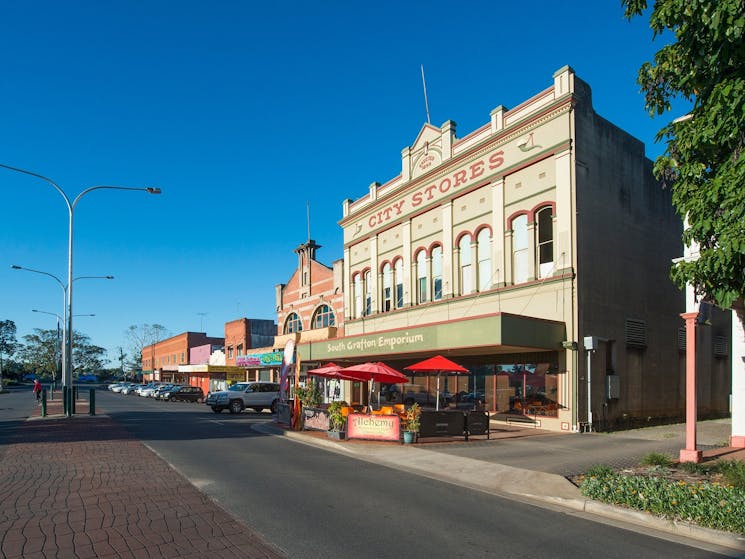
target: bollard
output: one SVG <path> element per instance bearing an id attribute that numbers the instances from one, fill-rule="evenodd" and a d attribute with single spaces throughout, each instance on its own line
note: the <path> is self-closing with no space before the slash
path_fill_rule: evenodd
<path id="1" fill-rule="evenodd" d="M 72 386 L 69 391 L 70 397 L 70 403 L 69 407 L 71 411 L 70 414 L 73 417 L 76 412 L 77 389 L 77 386 Z"/>
<path id="2" fill-rule="evenodd" d="M 46 417 L 47 415 L 47 391 L 46 389 L 42 389 L 41 400 L 41 417 Z"/>
<path id="3" fill-rule="evenodd" d="M 95 414 L 95 389 L 91 388 L 89 392 L 89 415 L 94 416 Z"/>
<path id="4" fill-rule="evenodd" d="M 63 385 L 62 390 L 63 410 L 63 414 L 68 417 L 68 387 Z"/>

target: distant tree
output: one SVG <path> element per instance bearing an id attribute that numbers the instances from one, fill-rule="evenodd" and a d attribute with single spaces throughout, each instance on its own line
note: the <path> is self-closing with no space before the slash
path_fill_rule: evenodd
<path id="1" fill-rule="evenodd" d="M 3 364 L 4 356 L 11 357 L 15 352 L 17 346 L 16 333 L 16 324 L 11 320 L 2 320 L 0 323 L 0 391 L 3 391 Z"/>
<path id="2" fill-rule="evenodd" d="M 25 370 L 38 374 L 48 374 L 56 377 L 57 366 L 59 353 L 59 342 L 57 330 L 35 329 L 33 333 L 23 336 L 25 343 L 19 351 L 19 357 L 23 364 Z M 73 337 L 73 373 L 94 373 L 103 368 L 106 349 L 92 344 L 89 336 L 75 331 Z"/>
<path id="3" fill-rule="evenodd" d="M 59 353 L 59 343 L 58 334 L 56 329 L 34 329 L 34 333 L 23 336 L 24 343 L 20 348 L 18 352 L 20 360 L 23 364 L 24 369 L 29 372 L 39 375 L 47 374 L 51 376 L 56 376 Z"/>
<path id="4" fill-rule="evenodd" d="M 141 371 L 142 357 L 142 352 L 145 347 L 158 343 L 158 342 L 171 336 L 167 328 L 159 324 L 142 324 L 138 325 L 131 325 L 125 332 L 129 345 L 130 356 L 127 365 L 129 370 Z"/>
<path id="5" fill-rule="evenodd" d="M 671 276 L 682 287 L 690 283 L 699 296 L 725 309 L 732 308 L 745 326 L 745 136 L 745 2 L 741 0 L 656 0 L 649 14 L 650 25 L 656 37 L 669 32 L 675 37 L 655 54 L 654 62 L 643 63 L 638 75 L 638 81 L 645 95 L 646 106 L 652 116 L 667 113 L 676 99 L 684 99 L 694 104 L 690 113 L 674 120 L 661 129 L 656 139 L 666 141 L 666 152 L 655 161 L 655 175 L 672 188 L 672 198 L 677 211 L 688 223 L 683 239 L 686 244 L 698 243 L 700 256 L 696 261 L 680 263 L 672 268 Z M 647 8 L 647 0 L 621 0 L 627 18 L 641 16 Z"/>

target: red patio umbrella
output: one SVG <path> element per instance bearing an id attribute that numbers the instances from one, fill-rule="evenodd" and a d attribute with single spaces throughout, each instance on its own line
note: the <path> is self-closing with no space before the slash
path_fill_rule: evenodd
<path id="1" fill-rule="evenodd" d="M 314 369 L 308 370 L 307 373 L 311 375 L 329 378 L 339 378 L 337 373 L 342 367 L 332 362 L 330 362 L 322 367 Z"/>
<path id="2" fill-rule="evenodd" d="M 438 355 L 407 367 L 405 369 L 413 372 L 417 372 L 435 374 L 437 378 L 436 410 L 439 410 L 439 399 L 440 375 L 459 374 L 463 373 L 470 374 L 469 370 L 440 355 Z"/>
<path id="3" fill-rule="evenodd" d="M 408 382 L 408 378 L 403 374 L 381 362 L 369 362 L 344 368 L 339 370 L 339 374 L 354 380 L 367 381 L 370 383 L 375 382 L 390 384 L 404 384 Z M 368 397 L 368 406 L 369 408 L 370 402 Z"/>

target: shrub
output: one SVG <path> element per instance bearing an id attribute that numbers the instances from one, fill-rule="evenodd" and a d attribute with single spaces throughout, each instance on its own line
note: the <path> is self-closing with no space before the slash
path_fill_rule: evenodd
<path id="1" fill-rule="evenodd" d="M 717 471 L 722 474 L 725 480 L 736 489 L 745 490 L 745 461 L 735 460 L 723 460 L 718 463 L 716 467 Z"/>
<path id="2" fill-rule="evenodd" d="M 614 474 L 614 471 L 611 467 L 604 464 L 596 464 L 591 466 L 586 473 L 586 476 L 593 477 L 602 478 L 610 476 Z"/>
<path id="3" fill-rule="evenodd" d="M 703 463 L 689 462 L 682 462 L 678 465 L 678 469 L 691 474 L 704 475 L 709 474 L 712 470 L 711 466 Z"/>
<path id="4" fill-rule="evenodd" d="M 674 462 L 673 462 L 672 458 L 667 455 L 662 453 L 658 453 L 654 452 L 646 455 L 641 459 L 640 464 L 648 466 L 659 466 L 668 468 L 672 466 Z"/>
<path id="5" fill-rule="evenodd" d="M 645 511 L 672 519 L 692 522 L 702 526 L 745 534 L 745 516 L 739 512 L 745 510 L 745 490 L 716 483 L 702 482 L 690 483 L 665 479 L 661 477 L 631 476 L 612 474 L 605 476 L 589 476 L 584 478 L 579 486 L 582 494 L 593 499 Z M 739 466 L 728 466 L 733 470 L 742 471 Z"/>

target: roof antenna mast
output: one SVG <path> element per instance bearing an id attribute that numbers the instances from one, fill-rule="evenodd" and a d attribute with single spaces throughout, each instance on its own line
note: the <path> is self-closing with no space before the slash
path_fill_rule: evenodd
<path id="1" fill-rule="evenodd" d="M 425 76 L 424 71 L 423 64 L 421 64 L 421 70 L 423 86 L 424 99 L 427 118 L 427 123 L 430 124 L 430 118 L 427 93 Z"/>

